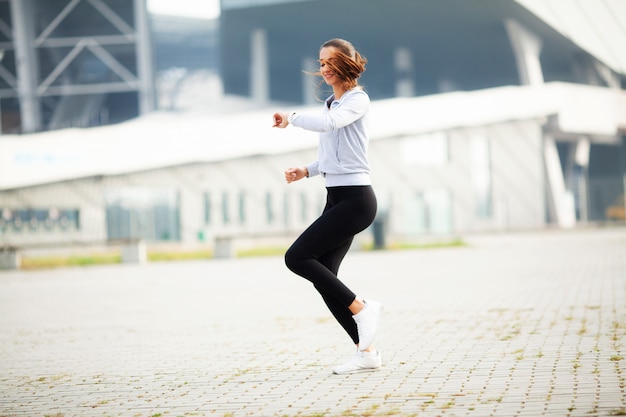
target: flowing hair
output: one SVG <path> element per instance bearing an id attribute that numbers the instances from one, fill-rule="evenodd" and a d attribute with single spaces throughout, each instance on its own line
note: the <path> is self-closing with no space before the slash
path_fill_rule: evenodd
<path id="1" fill-rule="evenodd" d="M 320 50 L 327 47 L 332 47 L 334 50 L 331 58 L 323 63 L 335 73 L 340 80 L 343 88 L 347 91 L 359 85 L 358 79 L 365 70 L 367 59 L 359 53 L 351 43 L 343 39 L 335 38 L 325 42 L 320 48 Z M 312 72 L 311 75 L 322 76 L 321 71 Z M 318 88 L 324 84 L 323 80 L 319 83 Z"/>

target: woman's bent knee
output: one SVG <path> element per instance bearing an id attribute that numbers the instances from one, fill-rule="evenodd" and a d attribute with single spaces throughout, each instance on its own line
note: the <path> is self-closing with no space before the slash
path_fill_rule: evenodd
<path id="1" fill-rule="evenodd" d="M 286 265 L 288 269 L 295 273 L 297 273 L 298 267 L 300 263 L 300 259 L 292 248 L 289 248 L 286 252 L 284 256 L 285 265 Z"/>

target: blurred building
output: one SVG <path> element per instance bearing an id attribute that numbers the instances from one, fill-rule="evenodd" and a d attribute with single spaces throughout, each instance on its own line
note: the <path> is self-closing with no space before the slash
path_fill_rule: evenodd
<path id="1" fill-rule="evenodd" d="M 197 71 L 219 72 L 219 20 L 214 20 L 150 14 L 151 32 L 155 65 L 157 74 L 175 68 L 181 68 L 190 73 Z"/>
<path id="2" fill-rule="evenodd" d="M 154 110 L 155 102 L 153 52 L 145 0 L 100 0 L 78 1 L 52 0 L 2 0 L 0 4 L 0 19 L 3 28 L 0 32 L 0 47 L 4 52 L 0 70 L 0 98 L 3 132 L 29 133 L 69 127 L 88 127 L 120 122 Z"/>
<path id="3" fill-rule="evenodd" d="M 306 1 L 264 0 L 260 1 L 222 0 L 221 34 L 222 42 L 221 64 L 225 93 L 245 95 L 260 103 L 280 101 L 310 104 L 327 93 L 315 88 L 305 71 L 315 70 L 318 47 L 328 38 L 339 37 L 351 40 L 370 62 L 361 80 L 374 100 L 396 97 L 417 97 L 442 93 L 484 90 L 505 86 L 519 86 L 539 90 L 552 83 L 564 83 L 558 99 L 573 105 L 562 112 L 544 114 L 545 120 L 535 119 L 541 132 L 534 155 L 545 179 L 546 222 L 559 224 L 603 220 L 606 206 L 621 195 L 626 165 L 624 88 L 626 84 L 626 12 L 624 1 L 582 2 L 554 0 L 498 0 L 476 1 L 446 0 L 393 0 L 367 3 L 357 0 L 326 0 Z M 508 156 L 497 153 L 498 144 L 507 139 L 485 135 L 490 170 Z M 396 117 L 420 119 L 423 115 L 406 106 L 400 107 Z M 519 153 L 507 176 L 514 176 L 514 166 L 527 165 L 531 160 Z M 493 205 L 520 206 L 509 199 L 500 203 L 491 195 Z M 582 94 L 581 85 L 595 87 L 593 95 Z M 510 152 L 515 155 L 521 149 L 512 145 Z M 603 94 L 611 96 L 607 102 L 598 97 Z M 435 181 L 432 186 L 450 188 Z M 546 103 L 534 103 L 538 109 Z"/>
<path id="4" fill-rule="evenodd" d="M 0 31 L 0 113 L 2 122 L 0 130 L 5 133 L 29 133 L 74 127 L 92 127 L 113 124 L 132 119 L 155 110 L 158 104 L 159 83 L 164 94 L 172 95 L 176 88 L 167 84 L 174 82 L 179 86 L 185 77 L 198 71 L 216 74 L 218 70 L 218 40 L 217 21 L 148 14 L 145 0 L 118 1 L 114 0 L 0 0 L 0 17 L 4 30 Z"/>
<path id="5" fill-rule="evenodd" d="M 221 33 L 221 60 L 225 91 L 268 101 L 307 102 L 312 98 L 311 81 L 302 73 L 303 69 L 317 69 L 317 49 L 326 40 L 336 36 L 348 39 L 371 61 L 361 80 L 374 100 L 402 96 L 420 96 L 452 91 L 470 91 L 508 85 L 540 84 L 546 82 L 563 82 L 619 88 L 625 82 L 626 60 L 623 46 L 626 41 L 623 24 L 625 5 L 619 0 L 597 2 L 512 0 L 463 1 L 459 0 L 392 0 L 377 2 L 319 0 L 297 1 L 273 0 L 222 0 Z"/>
<path id="6" fill-rule="evenodd" d="M 286 186 L 281 173 L 286 167 L 309 162 L 316 156 L 316 135 L 294 128 L 279 131 L 271 128 L 271 114 L 275 109 L 319 111 L 317 99 L 326 95 L 304 71 L 315 70 L 319 45 L 331 37 L 349 38 L 370 61 L 362 80 L 372 99 L 372 136 L 370 155 L 380 207 L 377 223 L 391 237 L 404 240 L 478 232 L 563 227 L 605 220 L 605 210 L 623 194 L 626 169 L 626 50 L 616 46 L 626 44 L 626 3 L 616 0 L 598 3 L 556 0 L 389 0 L 381 3 L 350 0 L 222 0 L 219 34 L 220 53 L 202 65 L 219 65 L 221 97 L 186 110 L 154 112 L 127 122 L 99 128 L 42 132 L 27 139 L 14 134 L 0 139 L 0 235 L 5 243 L 103 242 L 137 237 L 152 242 L 197 243 L 225 236 L 259 236 L 294 235 L 316 217 L 324 202 L 323 182 L 315 178 Z M 104 0 L 88 0 L 89 5 L 109 3 Z"/>

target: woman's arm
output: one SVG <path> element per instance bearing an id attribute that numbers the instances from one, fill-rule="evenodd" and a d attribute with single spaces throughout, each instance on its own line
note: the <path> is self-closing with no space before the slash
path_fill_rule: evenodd
<path id="1" fill-rule="evenodd" d="M 361 118 L 366 113 L 369 108 L 370 100 L 366 93 L 362 92 L 354 92 L 345 97 L 340 105 L 322 114 L 296 114 L 291 117 L 291 122 L 293 126 L 300 127 L 306 130 L 318 132 L 327 132 L 336 130 L 346 126 Z"/>
<path id="2" fill-rule="evenodd" d="M 338 106 L 322 114 L 278 112 L 274 114 L 274 127 L 285 128 L 291 123 L 293 126 L 316 132 L 326 132 L 336 130 L 346 126 L 361 118 L 368 110 L 370 103 L 369 96 L 364 92 L 359 91 L 349 93 Z"/>

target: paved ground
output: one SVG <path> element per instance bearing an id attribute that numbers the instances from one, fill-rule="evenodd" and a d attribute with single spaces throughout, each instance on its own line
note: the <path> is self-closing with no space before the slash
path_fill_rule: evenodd
<path id="1" fill-rule="evenodd" d="M 412 251 L 350 252 L 340 274 L 360 294 L 385 302 L 386 312 L 377 344 L 384 357 L 384 368 L 374 373 L 339 376 L 331 375 L 332 367 L 352 355 L 354 349 L 307 282 L 291 275 L 278 257 L 80 268 L 34 272 L 7 272 L 0 274 L 0 416 L 395 416 L 605 416 L 626 414 L 626 229 L 613 229 L 489 236 L 468 238 L 470 247 Z"/>

